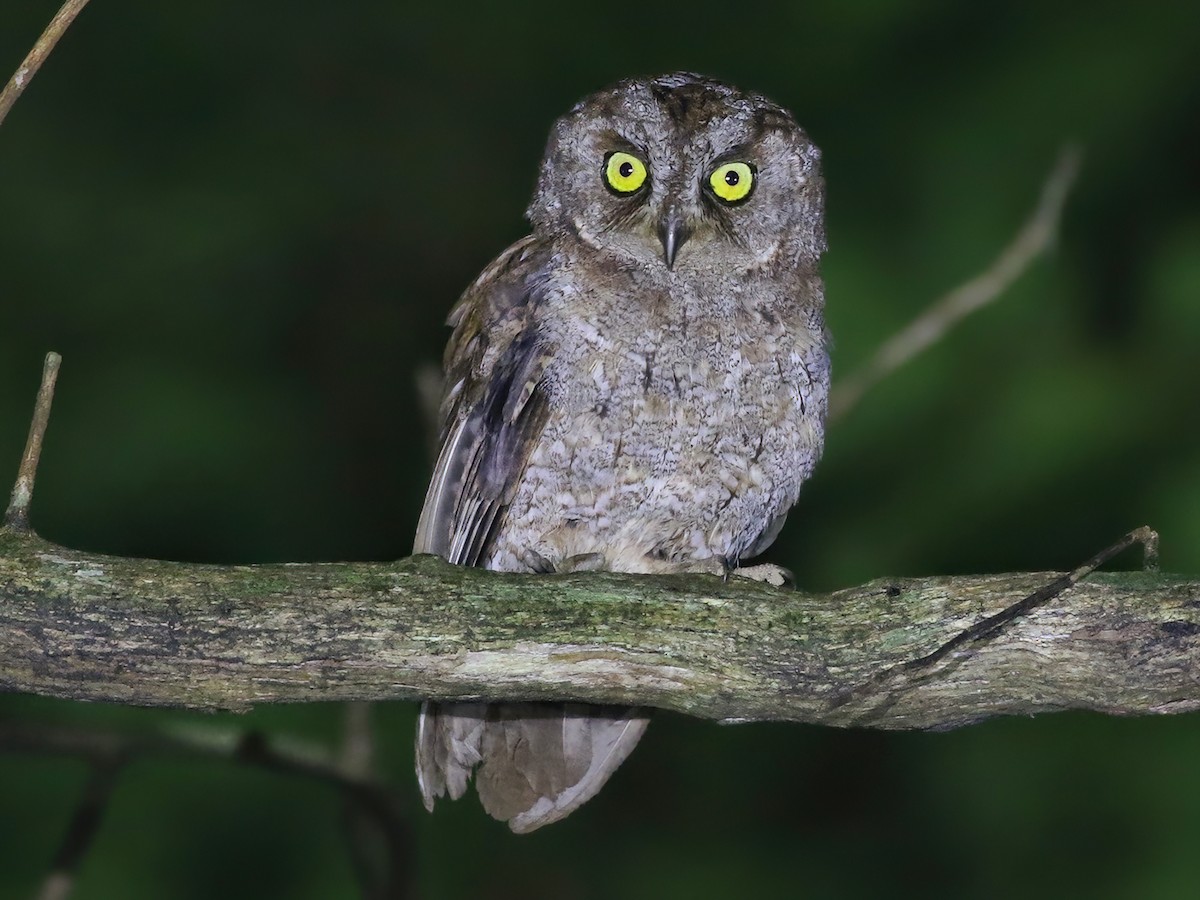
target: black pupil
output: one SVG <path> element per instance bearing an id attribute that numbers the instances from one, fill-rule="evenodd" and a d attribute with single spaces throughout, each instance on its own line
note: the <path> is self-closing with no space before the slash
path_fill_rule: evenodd
<path id="1" fill-rule="evenodd" d="M 632 176 L 634 171 L 634 165 L 629 161 L 623 161 L 617 170 L 622 178 L 628 178 Z"/>
<path id="2" fill-rule="evenodd" d="M 736 170 L 731 170 L 725 173 L 724 179 L 727 185 L 731 186 L 736 186 L 740 180 L 740 176 Z"/>

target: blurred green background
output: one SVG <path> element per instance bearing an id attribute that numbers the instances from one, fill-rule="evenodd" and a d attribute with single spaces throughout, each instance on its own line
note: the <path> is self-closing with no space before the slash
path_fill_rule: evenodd
<path id="1" fill-rule="evenodd" d="M 765 93 L 793 110 L 824 151 L 829 200 L 828 319 L 836 339 L 835 372 L 849 373 L 933 298 L 985 267 L 1026 217 L 1063 141 L 1082 144 L 1085 165 L 1057 247 L 1006 296 L 872 393 L 828 435 L 826 458 L 769 558 L 795 569 L 803 586 L 823 590 L 882 576 L 1070 568 L 1137 524 L 1161 530 L 1165 569 L 1200 573 L 1200 62 L 1200 4 L 897 3 L 515 5 L 206 3 L 94 0 L 0 130 L 0 476 L 15 472 L 45 351 L 65 356 L 35 503 L 34 523 L 47 539 L 97 552 L 219 562 L 397 558 L 408 551 L 427 475 L 413 372 L 439 356 L 447 307 L 490 258 L 525 232 L 522 218 L 549 123 L 581 96 L 623 76 L 692 68 Z M 891 734 L 785 725 L 722 726 L 663 715 L 602 795 L 565 822 L 522 839 L 484 817 L 474 799 L 423 813 L 411 774 L 412 705 L 377 708 L 383 768 L 409 802 L 423 897 L 608 898 L 935 896 L 1189 896 L 1200 877 L 1200 717 L 1115 720 L 1082 714 L 998 721 L 947 734 Z M 78 882 L 78 898 L 356 897 L 334 793 L 319 785 L 231 766 L 149 760 L 128 769 Z M 0 756 L 0 896 L 29 897 L 46 869 L 87 774 L 76 761 Z M 342 718 L 337 706 L 262 709 L 245 717 L 109 708 L 0 696 L 0 717 L 138 729 L 170 723 L 244 727 L 335 743 Z M 0 69 L 7 78 L 58 6 L 57 0 L 6 3 L 0 23 Z"/>

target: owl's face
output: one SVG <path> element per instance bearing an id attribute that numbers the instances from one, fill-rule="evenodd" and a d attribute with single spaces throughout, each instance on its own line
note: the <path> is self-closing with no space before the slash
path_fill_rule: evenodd
<path id="1" fill-rule="evenodd" d="M 695 75 L 679 73 L 647 81 L 630 79 L 585 99 L 555 124 L 543 160 L 538 186 L 528 214 L 536 229 L 568 234 L 617 262 L 659 267 L 681 275 L 696 269 L 739 270 L 780 265 L 814 265 L 825 244 L 822 223 L 823 187 L 819 170 L 819 152 L 787 112 L 765 99 Z"/>

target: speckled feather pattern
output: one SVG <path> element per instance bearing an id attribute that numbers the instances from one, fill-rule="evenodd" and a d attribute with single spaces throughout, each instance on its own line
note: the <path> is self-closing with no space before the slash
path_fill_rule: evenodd
<path id="1" fill-rule="evenodd" d="M 824 248 L 823 193 L 818 151 L 788 113 L 764 98 L 683 72 L 648 81 L 628 80 L 584 100 L 554 125 L 529 213 L 534 231 L 486 268 L 452 312 L 441 449 L 416 536 L 414 551 L 439 553 L 453 562 L 508 571 L 550 571 L 583 567 L 632 572 L 710 571 L 758 554 L 772 541 L 821 454 L 830 370 L 818 262 Z M 417 732 L 417 772 L 427 808 L 441 795 L 461 796 L 473 769 L 484 807 L 519 832 L 559 819 L 595 794 L 639 740 L 648 720 L 642 710 L 573 705 L 425 704 Z M 646 182 L 629 196 L 606 188 L 601 179 L 607 153 L 631 153 L 646 164 Z M 726 203 L 705 185 L 718 165 L 730 160 L 747 163 L 753 173 L 752 192 L 742 203 Z M 666 250 L 674 228 L 678 253 Z"/>
<path id="2" fill-rule="evenodd" d="M 538 286 L 527 326 L 537 336 L 530 348 L 546 358 L 538 369 L 549 412 L 484 562 L 490 569 L 525 570 L 530 551 L 554 564 L 581 554 L 600 553 L 607 569 L 636 572 L 678 571 L 713 556 L 735 565 L 795 502 L 821 451 L 829 368 L 821 322 L 811 302 L 821 287 L 813 274 L 720 275 L 646 270 L 609 270 L 577 246 L 550 253 L 546 272 L 512 273 Z"/>

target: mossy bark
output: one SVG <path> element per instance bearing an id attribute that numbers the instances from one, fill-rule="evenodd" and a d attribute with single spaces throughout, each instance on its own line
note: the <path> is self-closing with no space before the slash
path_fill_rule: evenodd
<path id="1" fill-rule="evenodd" d="M 507 575 L 451 566 L 430 556 L 392 562 L 218 566 L 99 556 L 55 546 L 27 533 L 0 529 L 0 689 L 41 695 L 152 706 L 245 709 L 257 703 L 438 698 L 581 700 L 655 707 L 720 720 L 785 720 L 889 728 L 950 728 L 993 716 L 1078 708 L 1121 714 L 1181 712 L 1200 706 L 1200 581 L 1159 573 L 1097 573 L 986 639 L 966 644 L 930 666 L 911 666 L 966 629 L 1053 581 L 1057 572 L 882 580 L 821 596 L 705 576 L 650 577 L 598 573 L 558 576 Z"/>

